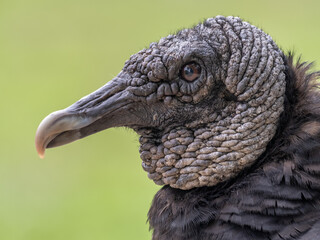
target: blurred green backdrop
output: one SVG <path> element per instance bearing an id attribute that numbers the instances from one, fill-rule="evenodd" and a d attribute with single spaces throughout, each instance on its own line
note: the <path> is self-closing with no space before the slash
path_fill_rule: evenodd
<path id="1" fill-rule="evenodd" d="M 0 113 L 0 240 L 8 240 L 66 239 L 70 240 L 109 239 L 150 239 L 146 215 L 153 196 L 160 187 L 149 180 L 140 165 L 137 136 L 131 130 L 121 129 L 111 129 L 66 146 L 48 151 L 45 160 L 39 160 L 34 147 L 34 135 L 39 122 L 49 113 L 67 106 L 101 86 L 118 73 L 127 58 L 150 43 L 179 29 L 191 26 L 203 19 L 217 15 L 236 15 L 264 29 L 286 51 L 292 49 L 303 56 L 305 60 L 320 61 L 319 1 L 277 0 L 264 1 L 260 0 L 231 1 L 199 0 L 146 0 L 142 1 L 72 0 L 0 0 Z"/>

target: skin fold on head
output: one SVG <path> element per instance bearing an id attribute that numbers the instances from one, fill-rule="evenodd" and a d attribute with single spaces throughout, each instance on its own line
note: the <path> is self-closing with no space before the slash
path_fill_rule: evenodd
<path id="1" fill-rule="evenodd" d="M 212 186 L 236 176 L 245 168 L 250 167 L 265 150 L 276 131 L 280 115 L 284 110 L 285 76 L 284 56 L 268 34 L 238 18 L 218 16 L 210 18 L 190 29 L 181 30 L 175 35 L 169 35 L 158 42 L 130 57 L 119 74 L 104 86 L 65 109 L 52 113 L 41 122 L 36 134 L 36 147 L 40 157 L 44 156 L 45 149 L 69 143 L 108 128 L 125 126 L 134 129 L 140 136 L 140 153 L 143 169 L 148 172 L 148 177 L 158 184 L 186 190 L 196 187 Z"/>

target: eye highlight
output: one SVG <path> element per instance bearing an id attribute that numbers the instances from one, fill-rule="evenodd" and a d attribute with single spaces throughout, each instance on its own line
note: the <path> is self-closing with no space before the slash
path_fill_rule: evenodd
<path id="1" fill-rule="evenodd" d="M 184 80 L 189 81 L 193 81 L 197 79 L 200 75 L 201 73 L 201 69 L 200 65 L 194 62 L 191 62 L 186 64 L 181 68 L 180 73 L 180 75 Z"/>

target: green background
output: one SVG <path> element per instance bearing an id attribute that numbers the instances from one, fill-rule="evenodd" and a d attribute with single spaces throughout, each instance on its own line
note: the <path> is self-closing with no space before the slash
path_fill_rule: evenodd
<path id="1" fill-rule="evenodd" d="M 319 1 L 275 0 L 270 1 L 184 0 L 114 1 L 94 0 L 0 0 L 0 143 L 0 240 L 8 240 L 66 239 L 70 240 L 109 239 L 150 239 L 146 215 L 153 196 L 159 188 L 147 178 L 146 173 L 142 170 L 138 152 L 138 137 L 130 129 L 111 129 L 63 147 L 48 150 L 44 160 L 39 159 L 34 148 L 34 134 L 39 123 L 50 112 L 64 108 L 103 85 L 120 71 L 125 60 L 131 55 L 162 37 L 174 32 L 178 29 L 191 26 L 206 18 L 218 15 L 236 15 L 267 31 L 284 51 L 293 50 L 307 60 L 320 62 Z"/>

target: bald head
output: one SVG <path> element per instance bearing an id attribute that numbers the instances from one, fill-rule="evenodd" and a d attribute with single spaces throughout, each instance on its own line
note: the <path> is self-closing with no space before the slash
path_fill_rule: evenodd
<path id="1" fill-rule="evenodd" d="M 37 148 L 43 151 L 47 147 L 53 147 L 73 141 L 110 127 L 123 126 L 133 128 L 140 136 L 142 165 L 148 176 L 158 184 L 183 189 L 205 186 L 212 186 L 236 176 L 239 172 L 253 164 L 258 157 L 264 152 L 268 143 L 274 136 L 283 106 L 285 87 L 285 80 L 283 55 L 270 37 L 259 29 L 237 18 L 220 16 L 215 18 L 211 18 L 190 29 L 186 29 L 162 39 L 158 42 L 132 56 L 126 63 L 119 75 L 102 88 L 82 99 L 53 117 L 48 117 L 37 133 Z M 57 130 L 56 122 L 67 122 L 68 129 Z M 53 135 L 42 126 L 55 130 Z"/>

